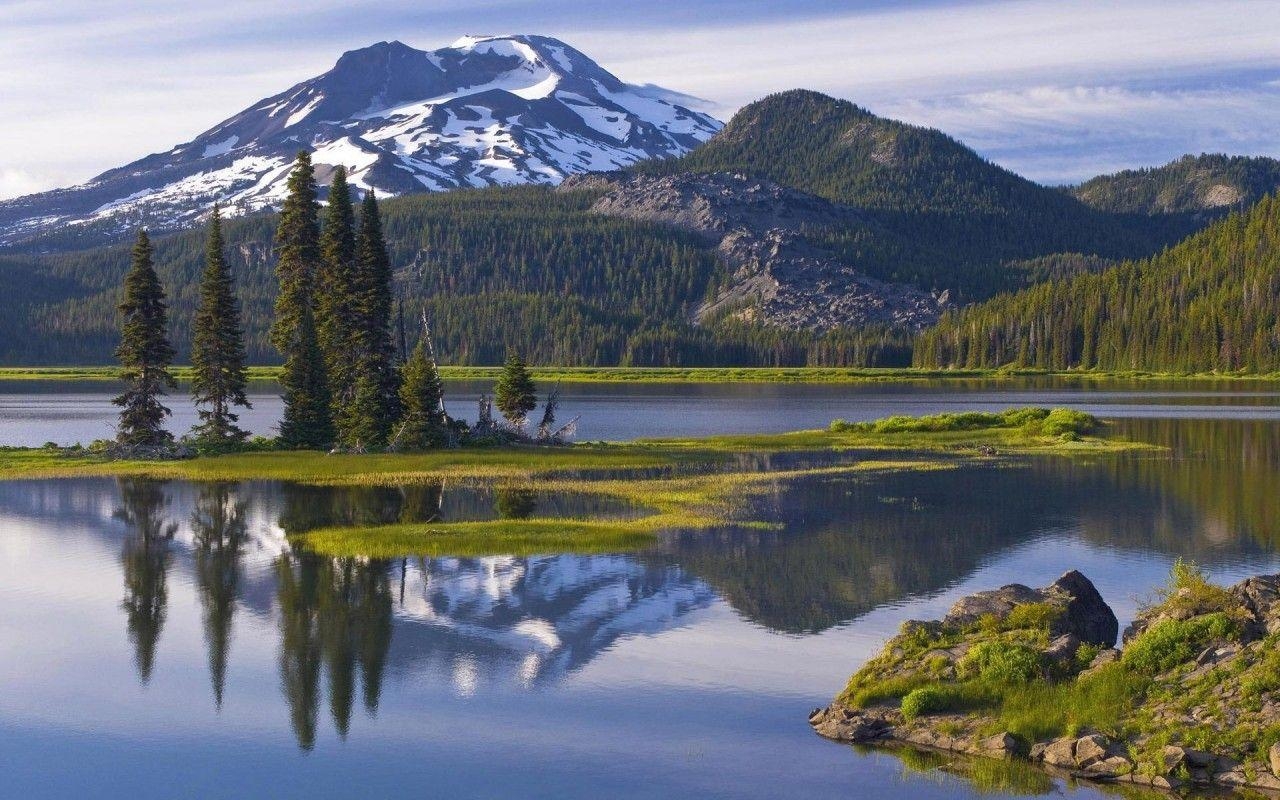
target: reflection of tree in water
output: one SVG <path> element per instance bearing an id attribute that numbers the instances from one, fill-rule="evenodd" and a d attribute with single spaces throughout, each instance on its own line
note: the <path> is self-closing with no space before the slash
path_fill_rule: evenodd
<path id="1" fill-rule="evenodd" d="M 126 595 L 121 605 L 127 616 L 127 630 L 135 650 L 135 661 L 142 683 L 148 682 L 153 670 L 156 649 L 167 612 L 167 573 L 171 558 L 169 544 L 178 528 L 178 524 L 167 519 L 164 512 L 168 502 L 162 482 L 141 479 L 121 478 L 118 482 L 120 505 L 113 515 L 124 522 L 128 530 L 121 558 L 123 567 Z"/>
<path id="2" fill-rule="evenodd" d="M 277 562 L 277 588 L 281 622 L 281 667 L 282 685 L 300 748 L 312 749 L 316 737 L 322 665 L 328 679 L 330 713 L 339 734 L 345 738 L 349 730 L 358 669 L 363 688 L 364 705 L 371 715 L 376 713 L 392 630 L 392 597 L 388 562 L 327 558 L 303 552 L 282 555 Z"/>
<path id="3" fill-rule="evenodd" d="M 1167 445 L 1174 453 L 1147 453 L 1079 459 L 1033 457 L 1023 469 L 966 468 L 948 471 L 830 479 L 812 478 L 778 485 L 746 515 L 782 522 L 780 531 L 727 530 L 684 534 L 671 539 L 664 556 L 711 583 L 743 614 L 771 628 L 791 632 L 820 630 L 849 621 L 886 602 L 941 590 L 967 576 L 991 555 L 1056 525 L 1080 530 L 1084 538 L 1102 545 L 1197 559 L 1204 565 L 1274 552 L 1280 538 L 1280 427 L 1271 422 L 1143 419 L 1118 421 L 1116 435 Z"/>
<path id="4" fill-rule="evenodd" d="M 367 526 L 407 522 L 431 522 L 441 519 L 444 490 L 442 481 L 400 486 L 310 486 L 286 483 L 279 485 L 285 505 L 279 523 L 284 532 L 291 534 L 328 526 Z"/>
<path id="5" fill-rule="evenodd" d="M 533 490 L 510 488 L 503 488 L 495 491 L 495 509 L 500 519 L 526 519 L 532 516 L 537 509 L 537 494 Z"/>
<path id="6" fill-rule="evenodd" d="M 245 517 L 247 501 L 236 497 L 234 484 L 215 483 L 202 486 L 191 517 L 196 585 L 203 608 L 202 615 L 211 678 L 216 706 L 221 709 L 228 659 L 232 624 L 241 578 L 240 563 L 248 536 Z"/>

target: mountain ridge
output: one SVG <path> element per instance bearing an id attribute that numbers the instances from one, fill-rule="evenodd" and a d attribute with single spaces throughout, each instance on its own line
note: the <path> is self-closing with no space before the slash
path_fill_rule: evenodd
<path id="1" fill-rule="evenodd" d="M 464 36 L 449 46 L 426 52 L 392 40 L 343 53 L 332 69 L 260 101 L 184 143 L 104 172 L 82 185 L 0 202 L 0 244 L 13 244 L 47 231 L 79 226 L 92 235 L 115 235 L 144 224 L 159 232 L 196 223 L 215 201 L 233 215 L 271 208 L 283 197 L 284 181 L 296 150 L 310 149 L 322 184 L 335 165 L 347 166 L 354 186 L 388 195 L 459 188 L 530 183 L 553 184 L 576 172 L 624 167 L 642 159 L 678 156 L 718 131 L 718 120 L 671 101 L 678 93 L 649 86 L 628 85 L 567 44 L 549 36 Z"/>

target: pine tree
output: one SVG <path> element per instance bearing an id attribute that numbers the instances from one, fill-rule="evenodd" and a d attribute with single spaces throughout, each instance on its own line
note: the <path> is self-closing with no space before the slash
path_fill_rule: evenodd
<path id="1" fill-rule="evenodd" d="M 324 366 L 313 315 L 309 307 L 304 306 L 299 322 L 296 343 L 281 372 L 281 382 L 284 393 L 285 412 L 280 425 L 280 443 L 285 447 L 299 449 L 323 449 L 332 444 L 335 438 L 330 406 L 331 402 Z"/>
<path id="2" fill-rule="evenodd" d="M 390 262 L 383 234 L 378 204 L 373 192 L 369 190 L 364 197 L 356 241 L 356 277 L 358 317 L 360 327 L 357 375 L 354 384 L 355 394 L 339 425 L 346 443 L 374 447 L 384 446 L 399 412 L 399 377 L 394 364 L 395 358 L 391 335 L 392 290 Z"/>
<path id="3" fill-rule="evenodd" d="M 512 350 L 508 355 L 501 374 L 495 386 L 495 399 L 497 407 L 509 423 L 519 428 L 524 425 L 528 415 L 536 406 L 536 386 L 529 374 L 526 363 Z"/>
<path id="4" fill-rule="evenodd" d="M 447 443 L 447 418 L 443 408 L 443 387 L 435 360 L 425 335 L 413 350 L 403 369 L 403 378 L 400 394 L 400 401 L 403 411 L 401 441 L 406 447 L 427 449 L 442 446 Z"/>
<path id="5" fill-rule="evenodd" d="M 249 434 L 235 425 L 239 416 L 231 411 L 232 406 L 251 407 L 245 395 L 246 380 L 245 351 L 239 303 L 235 293 L 234 283 L 224 255 L 220 210 L 215 206 L 210 219 L 205 266 L 201 279 L 199 304 L 193 323 L 192 363 L 194 368 L 191 393 L 197 405 L 208 405 L 198 411 L 201 423 L 192 431 L 198 444 L 217 450 L 230 448 L 244 441 Z"/>
<path id="6" fill-rule="evenodd" d="M 320 260 L 320 253 L 315 181 L 309 153 L 300 151 L 288 182 L 288 193 L 282 206 L 276 237 L 279 248 L 277 271 L 279 286 L 271 335 L 273 343 L 286 359 L 281 377 L 285 406 L 280 431 L 282 444 L 291 447 L 322 448 L 334 440 L 330 395 L 323 355 L 319 343 L 312 301 Z"/>
<path id="7" fill-rule="evenodd" d="M 121 318 L 121 340 L 115 354 L 122 367 L 122 378 L 127 384 L 126 390 L 112 401 L 121 408 L 116 440 L 122 445 L 152 447 L 172 443 L 173 436 L 161 426 L 170 412 L 158 399 L 177 384 L 169 371 L 174 352 L 167 338 L 168 317 L 164 292 L 153 266 L 150 240 L 145 230 L 140 230 L 133 250 L 131 267 L 124 279 L 124 296 L 118 307 Z"/>
<path id="8" fill-rule="evenodd" d="M 333 391 L 334 414 L 340 440 L 348 440 L 340 422 L 347 416 L 346 407 L 353 401 L 355 381 L 358 375 L 361 325 L 359 315 L 355 268 L 355 223 L 350 189 L 345 168 L 340 166 L 335 169 L 330 188 L 325 220 L 320 236 L 321 263 L 316 296 L 317 327 L 330 385 Z"/>

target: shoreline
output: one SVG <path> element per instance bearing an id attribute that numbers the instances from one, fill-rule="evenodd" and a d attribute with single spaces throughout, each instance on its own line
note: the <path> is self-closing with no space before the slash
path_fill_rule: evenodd
<path id="1" fill-rule="evenodd" d="M 1171 791 L 1193 786 L 1280 792 L 1280 582 L 1280 575 L 1254 576 L 1227 588 L 1210 583 L 1193 563 L 1178 561 L 1157 602 L 1143 606 L 1121 639 L 1115 614 L 1086 577 L 1072 570 L 1041 590 L 1013 584 L 960 598 L 942 620 L 910 621 L 851 677 L 847 686 L 828 707 L 815 709 L 807 719 L 816 734 L 834 741 L 880 748 L 907 748 L 997 760 L 1091 782 L 1130 784 Z"/>
<path id="2" fill-rule="evenodd" d="M 1169 373 L 1145 371 L 1059 371 L 1028 369 L 958 369 L 807 367 L 534 367 L 529 370 L 536 381 L 575 384 L 787 384 L 846 385 L 905 382 L 980 380 L 990 381 L 1040 379 L 1064 379 L 1084 382 L 1129 380 L 1134 381 L 1155 381 L 1280 383 L 1280 373 L 1263 374 Z M 0 366 L 0 381 L 71 381 L 100 382 L 116 380 L 120 369 L 110 366 L 62 366 L 34 367 Z M 444 381 L 495 380 L 501 370 L 501 366 L 474 366 L 440 365 L 440 374 Z M 250 382 L 275 382 L 281 368 L 277 366 L 250 366 L 248 370 Z M 190 379 L 191 366 L 179 366 L 171 370 L 179 381 Z"/>

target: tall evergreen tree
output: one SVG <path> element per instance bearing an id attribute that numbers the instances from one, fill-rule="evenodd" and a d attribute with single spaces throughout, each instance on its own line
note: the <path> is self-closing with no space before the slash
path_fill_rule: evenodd
<path id="1" fill-rule="evenodd" d="M 413 350 L 403 370 L 403 378 L 400 394 L 400 402 L 403 410 L 401 440 L 407 448 L 429 448 L 440 447 L 447 443 L 447 419 L 443 406 L 443 387 L 434 356 L 431 351 L 428 338 L 424 335 Z"/>
<path id="2" fill-rule="evenodd" d="M 288 182 L 288 193 L 281 209 L 276 237 L 278 248 L 277 274 L 279 286 L 271 335 L 273 343 L 285 358 L 281 381 L 284 391 L 285 407 L 280 429 L 282 444 L 293 447 L 320 448 L 333 442 L 331 400 L 323 357 L 319 342 L 312 299 L 316 284 L 320 260 L 320 250 L 314 173 L 308 152 L 300 151 Z"/>
<path id="3" fill-rule="evenodd" d="M 251 407 L 245 393 L 246 381 L 245 350 L 239 304 L 235 291 L 233 279 L 225 259 L 219 207 L 215 206 L 210 220 L 205 265 L 201 280 L 199 305 L 193 323 L 192 363 L 194 368 L 192 387 L 193 398 L 198 405 L 209 406 L 198 411 L 201 422 L 193 432 L 198 443 L 216 449 L 226 449 L 244 441 L 249 433 L 237 427 L 238 415 L 230 411 L 233 406 Z"/>
<path id="4" fill-rule="evenodd" d="M 515 351 L 510 351 L 499 378 L 495 386 L 495 402 L 502 415 L 513 425 L 520 428 L 524 425 L 528 415 L 537 405 L 535 385 L 524 361 Z"/>
<path id="5" fill-rule="evenodd" d="M 358 374 L 361 325 L 355 267 L 355 222 L 350 189 L 345 168 L 340 166 L 335 169 L 329 192 L 328 204 L 320 237 L 321 265 L 316 295 L 317 326 L 333 396 L 335 420 L 340 421 L 346 416 L 345 408 L 353 400 L 355 380 Z M 340 428 L 339 438 L 346 438 Z"/>
<path id="6" fill-rule="evenodd" d="M 325 367 L 312 312 L 309 306 L 304 306 L 298 324 L 295 344 L 285 363 L 281 376 L 285 410 L 280 426 L 280 443 L 286 447 L 302 449 L 323 449 L 334 442 L 335 434 Z"/>
<path id="7" fill-rule="evenodd" d="M 376 447 L 384 446 L 399 412 L 399 376 L 394 364 L 395 353 L 391 335 L 391 318 L 393 299 L 391 284 L 392 274 L 377 202 L 373 192 L 369 190 L 364 197 L 356 240 L 356 281 L 359 328 L 358 373 L 353 385 L 354 393 L 351 404 L 344 407 L 344 414 L 339 426 L 347 443 Z"/>
<path id="8" fill-rule="evenodd" d="M 140 230 L 132 254 L 132 264 L 124 280 L 124 296 L 118 307 L 121 318 L 121 340 L 116 352 L 127 388 L 112 401 L 121 408 L 116 441 L 125 446 L 159 446 L 172 442 L 173 436 L 161 426 L 170 412 L 158 399 L 177 384 L 168 369 L 175 353 L 167 338 L 168 317 L 164 292 L 153 266 L 150 240 L 145 230 Z"/>

